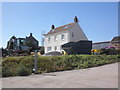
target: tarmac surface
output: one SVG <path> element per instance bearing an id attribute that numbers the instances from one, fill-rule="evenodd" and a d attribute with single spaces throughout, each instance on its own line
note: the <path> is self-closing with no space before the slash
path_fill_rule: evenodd
<path id="1" fill-rule="evenodd" d="M 74 70 L 58 72 L 50 73 L 46 73 L 37 75 L 23 76 L 22 77 L 20 76 L 12 77 L 2 78 L 2 88 L 118 88 L 118 63 L 114 63 L 114 64 L 103 65 L 103 66 L 91 68 L 85 69 Z"/>

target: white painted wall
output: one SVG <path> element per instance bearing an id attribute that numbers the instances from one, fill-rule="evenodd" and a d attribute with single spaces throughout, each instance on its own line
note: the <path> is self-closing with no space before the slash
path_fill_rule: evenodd
<path id="1" fill-rule="evenodd" d="M 46 36 L 45 39 L 44 45 L 45 49 L 45 53 L 53 51 L 55 51 L 55 47 L 56 45 L 57 49 L 56 51 L 60 51 L 58 52 L 63 51 L 61 49 L 61 45 L 62 45 L 69 42 L 68 40 L 69 36 L 68 33 L 69 35 L 68 31 L 63 31 L 63 32 L 51 34 Z M 52 48 L 51 51 L 47 51 L 47 47 L 51 47 Z M 61 36 L 63 33 L 65 37 L 64 36 L 64 40 L 61 40 Z M 48 40 L 49 36 L 51 39 L 51 40 L 49 43 Z M 57 36 L 57 40 L 54 39 L 55 36 Z"/>
<path id="2" fill-rule="evenodd" d="M 70 37 L 69 35 L 70 39 L 70 42 L 76 42 L 82 40 L 88 40 L 85 34 L 82 30 L 78 23 L 75 23 L 73 27 L 72 27 L 70 31 L 69 29 L 69 33 Z M 72 31 L 74 35 L 72 38 Z"/>

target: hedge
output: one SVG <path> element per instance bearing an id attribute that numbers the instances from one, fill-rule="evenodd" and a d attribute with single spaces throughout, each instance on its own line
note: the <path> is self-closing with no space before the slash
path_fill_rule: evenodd
<path id="1" fill-rule="evenodd" d="M 111 55 L 116 55 L 120 54 L 120 50 L 118 49 L 101 49 L 100 52 L 100 54 Z"/>
<path id="2" fill-rule="evenodd" d="M 99 66 L 106 64 L 115 63 L 115 62 L 119 62 L 120 55 L 66 55 L 64 56 L 39 56 L 38 58 L 38 62 L 37 66 L 38 66 L 37 72 L 38 74 L 43 73 L 53 72 L 58 71 L 71 70 L 76 69 L 80 69 Z M 3 59 L 2 66 L 2 76 L 5 77 L 12 76 L 16 76 L 21 75 L 19 76 L 24 76 L 32 74 L 32 71 L 34 67 L 34 56 L 26 56 L 24 57 L 8 57 Z"/>

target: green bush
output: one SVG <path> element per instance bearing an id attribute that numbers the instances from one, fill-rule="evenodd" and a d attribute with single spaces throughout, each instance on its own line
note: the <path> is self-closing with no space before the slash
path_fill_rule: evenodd
<path id="1" fill-rule="evenodd" d="M 24 66 L 21 65 L 17 70 L 17 72 L 16 72 L 18 76 L 27 76 L 31 74 L 31 71 Z"/>
<path id="2" fill-rule="evenodd" d="M 17 68 L 19 65 L 20 61 L 20 57 L 7 57 L 9 58 L 4 58 L 4 60 L 2 62 L 2 76 L 5 77 L 12 76 L 16 76 L 16 72 Z"/>
<path id="3" fill-rule="evenodd" d="M 116 55 L 120 54 L 120 50 L 118 49 L 101 49 L 100 52 L 100 54 L 111 55 Z"/>
<path id="4" fill-rule="evenodd" d="M 52 57 L 52 56 L 47 57 L 43 56 L 39 56 L 41 57 L 38 57 L 38 66 L 37 64 L 38 68 L 37 71 L 38 69 L 38 73 L 51 72 L 55 71 L 54 70 L 54 66 L 53 68 L 54 64 L 53 66 L 54 62 L 54 61 Z"/>
<path id="5" fill-rule="evenodd" d="M 30 71 L 32 71 L 34 67 L 34 57 L 32 56 L 24 56 L 26 57 L 22 57 L 20 62 L 19 65 L 26 66 L 24 67 Z"/>
<path id="6" fill-rule="evenodd" d="M 2 70 L 2 77 L 7 77 L 14 76 L 13 73 L 9 68 L 3 67 Z"/>
<path id="7" fill-rule="evenodd" d="M 8 76 L 17 76 L 18 74 L 17 72 L 18 72 L 18 70 L 21 64 L 24 66 L 25 66 L 24 63 L 26 63 L 28 65 L 28 63 L 26 63 L 27 60 L 29 62 L 29 59 L 25 59 L 28 58 L 28 56 L 25 57 L 8 57 L 3 59 L 3 62 L 2 62 L 2 75 L 3 77 L 8 77 Z M 26 68 L 29 68 L 31 65 L 29 65 L 29 67 L 26 66 Z M 25 62 L 23 63 L 23 62 Z M 31 64 L 31 63 L 30 64 Z"/>
<path id="8" fill-rule="evenodd" d="M 38 56 L 37 61 L 38 59 L 37 63 L 38 61 L 37 68 L 37 72 L 38 74 L 42 73 L 60 71 L 76 69 L 80 69 L 92 67 L 101 66 L 101 65 L 113 63 L 118 62 L 120 61 L 120 55 L 67 55 L 63 56 Z M 2 63 L 2 76 L 13 76 L 20 75 L 24 76 L 25 75 L 29 75 L 31 74 L 34 67 L 34 57 L 32 56 L 26 56 L 24 57 L 12 57 L 4 58 L 3 62 Z"/>

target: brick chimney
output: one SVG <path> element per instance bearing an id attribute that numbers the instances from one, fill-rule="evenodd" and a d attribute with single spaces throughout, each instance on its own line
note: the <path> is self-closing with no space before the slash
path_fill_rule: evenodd
<path id="1" fill-rule="evenodd" d="M 30 33 L 30 36 L 32 36 L 32 33 Z"/>
<path id="2" fill-rule="evenodd" d="M 78 23 L 78 19 L 76 15 L 74 18 L 74 22 L 77 23 Z"/>
<path id="3" fill-rule="evenodd" d="M 56 28 L 55 27 L 53 24 L 51 27 L 52 30 Z"/>

